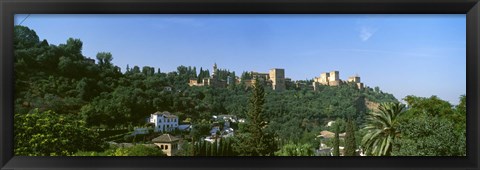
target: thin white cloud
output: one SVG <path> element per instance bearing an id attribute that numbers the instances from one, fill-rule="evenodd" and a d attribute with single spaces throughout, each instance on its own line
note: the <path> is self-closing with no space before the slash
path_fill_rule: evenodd
<path id="1" fill-rule="evenodd" d="M 303 51 L 295 54 L 295 55 L 302 56 L 318 56 L 335 53 L 335 54 L 342 53 L 348 53 L 355 54 L 359 53 L 368 54 L 372 54 L 371 58 L 372 57 L 379 56 L 378 54 L 381 54 L 381 57 L 399 57 L 397 56 L 405 57 L 426 58 L 439 57 L 439 53 L 435 53 L 434 51 L 418 50 L 403 51 L 395 50 L 384 50 L 362 49 L 350 49 L 344 48 L 346 49 L 318 49 L 307 51 Z"/>
<path id="2" fill-rule="evenodd" d="M 368 40 L 376 33 L 377 29 L 375 28 L 370 27 L 366 26 L 362 26 L 360 29 L 359 38 L 364 42 Z"/>

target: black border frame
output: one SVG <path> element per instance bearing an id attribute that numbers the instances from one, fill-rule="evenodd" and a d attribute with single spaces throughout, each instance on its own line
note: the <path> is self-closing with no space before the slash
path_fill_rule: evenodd
<path id="1" fill-rule="evenodd" d="M 281 169 L 426 169 L 479 169 L 479 115 L 479 81 L 478 74 L 480 70 L 479 60 L 480 22 L 480 4 L 478 0 L 351 0 L 205 0 L 0 0 L 0 38 L 0 89 L 0 166 L 2 170 L 21 169 Z M 198 13 L 211 14 L 466 14 L 467 27 L 467 71 L 467 157 L 462 157 L 295 157 L 170 157 L 166 158 L 144 157 L 29 157 L 13 156 L 13 37 L 14 13 L 47 14 L 194 14 Z"/>

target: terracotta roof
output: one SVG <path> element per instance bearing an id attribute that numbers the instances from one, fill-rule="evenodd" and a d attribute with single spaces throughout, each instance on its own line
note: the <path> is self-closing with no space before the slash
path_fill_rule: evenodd
<path id="1" fill-rule="evenodd" d="M 152 142 L 157 143 L 165 143 L 174 142 L 179 140 L 179 138 L 177 138 L 173 136 L 172 136 L 169 134 L 164 134 L 156 138 L 152 139 Z"/>

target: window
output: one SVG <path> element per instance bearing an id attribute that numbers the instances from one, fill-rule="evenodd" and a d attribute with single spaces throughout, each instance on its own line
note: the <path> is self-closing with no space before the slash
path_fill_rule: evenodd
<path id="1" fill-rule="evenodd" d="M 168 150 L 168 145 L 165 145 L 165 149 Z"/>
<path id="2" fill-rule="evenodd" d="M 164 149 L 164 145 L 161 145 L 161 149 Z"/>

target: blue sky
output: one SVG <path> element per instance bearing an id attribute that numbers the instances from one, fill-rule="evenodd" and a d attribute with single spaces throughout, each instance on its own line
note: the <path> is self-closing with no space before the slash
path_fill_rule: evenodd
<path id="1" fill-rule="evenodd" d="M 284 68 L 286 76 L 296 80 L 310 79 L 318 76 L 323 72 L 335 70 L 340 71 L 340 78 L 346 80 L 349 76 L 358 74 L 366 85 L 372 87 L 379 86 L 382 91 L 394 94 L 397 99 L 401 99 L 410 94 L 425 97 L 435 95 L 454 104 L 458 103 L 459 96 L 466 93 L 466 18 L 464 14 L 454 15 L 240 15 L 81 15 L 68 15 L 37 14 L 29 16 L 22 24 L 35 30 L 41 39 L 47 39 L 49 43 L 58 45 L 65 42 L 69 37 L 81 39 L 83 43 L 83 55 L 94 59 L 98 52 L 111 52 L 114 58 L 113 63 L 125 70 L 126 65 L 152 66 L 166 72 L 174 71 L 180 65 L 201 67 L 210 69 L 215 61 L 220 68 L 226 68 L 240 75 L 242 71 L 268 72 L 269 68 Z M 16 15 L 15 24 L 19 24 L 28 15 Z"/>

